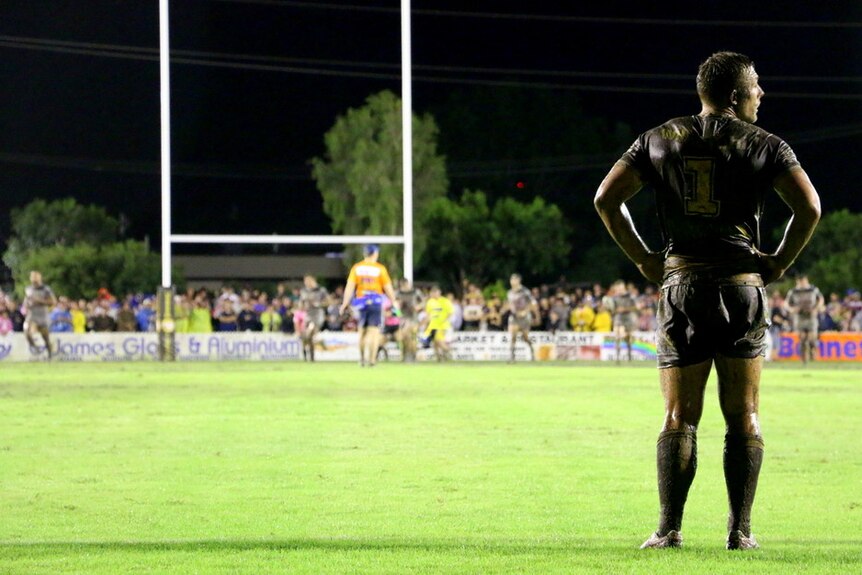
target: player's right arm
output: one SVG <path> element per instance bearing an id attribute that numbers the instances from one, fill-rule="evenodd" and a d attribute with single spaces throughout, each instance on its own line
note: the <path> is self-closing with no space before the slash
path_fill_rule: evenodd
<path id="1" fill-rule="evenodd" d="M 609 233 L 630 260 L 636 265 L 643 276 L 656 283 L 661 283 L 664 271 L 663 255 L 650 251 L 638 233 L 625 202 L 635 196 L 643 186 L 640 176 L 636 170 L 624 162 L 617 162 L 611 169 L 598 188 L 594 201 L 594 205 Z"/>
<path id="2" fill-rule="evenodd" d="M 782 241 L 774 254 L 761 254 L 762 275 L 764 282 L 768 284 L 780 278 L 796 259 L 810 239 L 819 220 L 821 212 L 819 195 L 804 170 L 797 166 L 779 175 L 773 183 L 774 188 L 793 214 L 787 225 Z"/>

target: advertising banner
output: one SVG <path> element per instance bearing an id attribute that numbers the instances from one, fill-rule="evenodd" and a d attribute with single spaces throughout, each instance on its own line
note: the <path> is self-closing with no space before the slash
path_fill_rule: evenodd
<path id="1" fill-rule="evenodd" d="M 242 332 L 241 333 L 175 334 L 174 349 L 176 361 L 247 360 L 302 360 L 301 342 L 297 336 L 277 333 Z M 159 341 L 157 333 L 99 333 L 77 334 L 55 333 L 51 338 L 55 361 L 126 361 L 157 360 L 159 356 Z M 586 332 L 532 332 L 530 338 L 537 361 L 566 360 L 615 360 L 617 356 L 613 334 Z M 462 361 L 507 361 L 510 356 L 510 338 L 508 332 L 456 332 L 449 335 L 452 359 Z M 354 332 L 323 332 L 317 337 L 316 359 L 322 361 L 359 361 L 358 334 Z M 0 362 L 41 361 L 47 358 L 44 348 L 31 349 L 24 335 L 19 332 L 0 337 Z M 652 332 L 636 332 L 632 344 L 632 360 L 655 360 L 655 338 Z M 397 343 L 389 341 L 380 355 L 381 360 L 397 361 L 402 358 Z M 529 350 L 522 340 L 516 343 L 516 359 L 523 362 L 529 358 Z M 419 349 L 419 360 L 432 359 L 431 349 Z M 624 343 L 619 351 L 624 361 L 628 352 Z"/>
<path id="2" fill-rule="evenodd" d="M 816 350 L 815 360 L 819 361 L 842 362 L 862 362 L 862 333 L 856 332 L 824 332 L 819 335 Z M 778 350 L 775 359 L 781 361 L 801 361 L 799 337 L 797 333 L 782 333 Z"/>

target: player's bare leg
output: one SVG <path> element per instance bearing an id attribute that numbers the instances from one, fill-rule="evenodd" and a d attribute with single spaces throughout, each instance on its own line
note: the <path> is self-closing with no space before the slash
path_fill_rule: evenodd
<path id="1" fill-rule="evenodd" d="M 510 328 L 509 330 L 510 346 L 510 358 L 509 363 L 515 363 L 515 352 L 518 334 L 518 330 Z"/>
<path id="2" fill-rule="evenodd" d="M 632 332 L 627 330 L 626 333 L 625 339 L 627 350 L 627 361 L 632 362 L 632 347 L 633 337 Z"/>
<path id="3" fill-rule="evenodd" d="M 313 323 L 309 323 L 306 327 L 303 334 L 304 356 L 310 361 L 314 363 L 315 359 L 314 355 L 315 353 L 314 344 L 315 336 L 317 332 L 317 326 Z"/>
<path id="4" fill-rule="evenodd" d="M 746 359 L 719 357 L 715 359 L 719 383 L 719 401 L 726 425 L 724 456 L 724 469 L 729 505 L 727 549 L 751 549 L 759 547 L 751 532 L 751 513 L 763 457 L 763 441 L 758 420 L 759 384 L 762 366 L 762 358 Z"/>
<path id="5" fill-rule="evenodd" d="M 43 338 L 47 352 L 49 362 L 53 356 L 53 352 L 50 340 L 49 332 L 49 328 L 40 328 L 40 332 Z"/>
<path id="6" fill-rule="evenodd" d="M 372 366 L 376 365 L 376 360 L 380 344 L 380 327 L 366 327 L 366 345 L 368 361 L 368 365 Z"/>
<path id="7" fill-rule="evenodd" d="M 361 367 L 364 367 L 366 363 L 366 344 L 368 327 L 359 327 L 359 342 L 360 364 Z"/>
<path id="8" fill-rule="evenodd" d="M 800 349 L 800 353 L 801 359 L 804 365 L 808 363 L 809 346 L 808 343 L 809 335 L 807 331 L 800 331 L 799 334 Z"/>
<path id="9" fill-rule="evenodd" d="M 532 343 L 529 338 L 529 332 L 521 330 L 521 333 L 523 340 L 529 348 L 530 354 L 530 361 L 535 361 L 535 356 L 534 349 Z"/>
<path id="10" fill-rule="evenodd" d="M 621 360 L 621 347 L 623 335 L 622 329 L 618 327 L 614 329 L 615 358 L 616 364 L 620 364 Z"/>
<path id="11" fill-rule="evenodd" d="M 416 331 L 414 326 L 410 324 L 405 324 L 399 329 L 398 338 L 402 348 L 402 361 L 407 362 L 414 362 L 416 358 Z"/>
<path id="12" fill-rule="evenodd" d="M 38 345 L 35 338 L 35 334 L 38 332 L 42 335 L 37 325 L 29 321 L 26 321 L 24 327 L 24 332 L 30 348 L 31 354 L 36 355 L 38 354 Z"/>
<path id="13" fill-rule="evenodd" d="M 817 359 L 817 354 L 819 343 L 819 339 L 818 335 L 811 333 L 809 336 L 809 351 L 810 355 L 809 360 L 813 362 Z"/>
<path id="14" fill-rule="evenodd" d="M 704 392 L 712 361 L 708 360 L 691 366 L 660 369 L 660 379 L 665 405 L 665 419 L 657 443 L 657 471 L 660 512 L 659 525 L 654 533 L 640 548 L 658 548 L 679 547 L 682 543 L 681 528 L 685 503 L 696 472 L 697 462 L 697 448 L 696 433 L 703 409 Z"/>

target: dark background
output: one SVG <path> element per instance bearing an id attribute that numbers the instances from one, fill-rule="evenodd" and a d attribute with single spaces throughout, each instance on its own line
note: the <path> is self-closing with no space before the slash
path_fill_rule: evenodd
<path id="1" fill-rule="evenodd" d="M 862 34 L 862 2 L 813 3 L 809 2 L 570 2 L 567 9 L 558 3 L 413 1 L 414 110 L 444 116 L 452 99 L 481 107 L 496 90 L 527 102 L 535 96 L 581 108 L 586 116 L 601 118 L 622 143 L 671 117 L 700 111 L 693 84 L 698 63 L 711 53 L 727 48 L 753 57 L 766 94 L 757 123 L 789 141 L 820 191 L 826 211 L 844 208 L 862 212 L 862 199 L 855 187 L 862 128 Z M 400 93 L 400 22 L 398 1 L 325 3 L 266 0 L 185 0 L 171 3 L 174 232 L 324 234 L 330 231 L 307 161 L 323 152 L 323 134 L 348 107 L 360 106 L 368 95 L 386 88 Z M 3 1 L 0 11 L 0 243 L 9 235 L 9 210 L 37 198 L 74 197 L 81 202 L 99 204 L 128 221 L 127 236 L 148 239 L 157 250 L 160 224 L 159 145 L 158 1 Z M 452 196 L 466 187 L 494 186 L 497 194 L 543 195 L 561 204 L 570 219 L 595 218 L 565 196 L 593 191 L 624 145 L 593 156 L 560 157 L 558 142 L 548 142 L 547 130 L 517 109 L 501 132 L 514 134 L 507 159 L 479 154 L 471 140 L 449 141 L 441 124 L 441 151 L 447 155 Z M 544 180 L 535 158 L 551 160 L 554 186 L 530 185 Z M 519 159 L 518 141 L 531 143 Z M 249 249 L 214 246 L 206 250 Z"/>

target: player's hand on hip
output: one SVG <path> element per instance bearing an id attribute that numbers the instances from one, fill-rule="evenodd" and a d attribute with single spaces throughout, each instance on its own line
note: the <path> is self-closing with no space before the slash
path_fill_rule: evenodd
<path id="1" fill-rule="evenodd" d="M 784 275 L 786 268 L 782 266 L 777 257 L 773 255 L 757 252 L 761 277 L 765 285 L 769 284 L 779 279 Z"/>
<path id="2" fill-rule="evenodd" d="M 664 258 L 663 254 L 650 252 L 644 261 L 637 264 L 637 266 L 641 274 L 647 279 L 658 284 L 662 283 L 664 272 Z"/>

